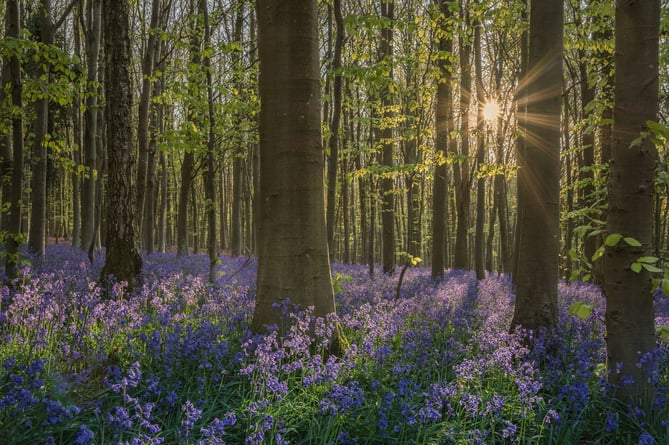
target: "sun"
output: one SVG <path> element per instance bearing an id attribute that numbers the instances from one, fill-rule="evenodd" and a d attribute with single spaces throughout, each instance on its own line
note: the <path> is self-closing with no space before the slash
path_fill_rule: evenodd
<path id="1" fill-rule="evenodd" d="M 499 107 L 497 103 L 493 100 L 487 102 L 484 106 L 483 114 L 486 121 L 491 122 L 497 119 L 499 112 Z"/>

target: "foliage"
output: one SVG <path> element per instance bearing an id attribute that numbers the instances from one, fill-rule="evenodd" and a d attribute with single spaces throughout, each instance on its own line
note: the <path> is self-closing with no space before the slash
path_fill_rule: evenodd
<path id="1" fill-rule="evenodd" d="M 157 254 L 147 257 L 143 287 L 126 296 L 119 285 L 113 300 L 100 299 L 100 288 L 91 280 L 99 274 L 102 257 L 89 264 L 84 253 L 62 245 L 49 247 L 48 255 L 33 268 L 24 268 L 16 291 L 2 289 L 2 299 L 13 301 L 0 320 L 0 364 L 0 442 L 5 443 L 137 443 L 152 444 L 417 443 L 633 443 L 652 440 L 658 443 L 668 440 L 669 349 L 663 345 L 654 356 L 640 358 L 658 388 L 655 405 L 633 409 L 611 399 L 604 379 L 603 298 L 598 288 L 583 283 L 560 284 L 561 316 L 554 336 L 533 333 L 535 346 L 531 352 L 520 341 L 527 333 L 506 333 L 514 298 L 507 278 L 491 276 L 477 283 L 471 272 L 448 271 L 443 283 L 432 283 L 428 269 L 408 268 L 400 299 L 395 301 L 395 280 L 382 275 L 370 281 L 364 267 L 335 265 L 333 271 L 341 288 L 337 298 L 339 316 L 325 320 L 311 318 L 309 309 L 295 313 L 287 302 L 283 307 L 291 327 L 283 338 L 273 330 L 262 336 L 247 331 L 253 304 L 255 265 L 247 258 L 222 258 L 217 286 L 207 286 L 208 262 L 204 255 L 178 259 L 172 254 Z M 335 324 L 341 326 L 351 343 L 342 357 L 323 355 Z M 657 325 L 669 325 L 669 297 L 656 293 Z"/>

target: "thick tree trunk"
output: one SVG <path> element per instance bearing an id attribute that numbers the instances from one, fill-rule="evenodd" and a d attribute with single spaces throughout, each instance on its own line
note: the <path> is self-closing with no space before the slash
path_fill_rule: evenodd
<path id="1" fill-rule="evenodd" d="M 517 257 L 516 296 L 512 328 L 519 325 L 529 329 L 552 328 L 557 321 L 557 292 L 559 245 L 559 230 L 560 130 L 563 38 L 563 2 L 559 0 L 543 0 L 533 2 L 530 9 L 528 72 L 535 73 L 528 85 L 528 95 L 526 129 L 524 148 L 518 152 L 518 188 L 519 236 Z"/>
<path id="2" fill-rule="evenodd" d="M 135 181 L 136 163 L 132 140 L 132 91 L 130 70 L 131 58 L 129 27 L 129 6 L 127 0 L 105 0 L 105 5 L 103 18 L 105 39 L 104 44 L 105 59 L 106 137 L 108 157 L 108 174 L 106 186 L 106 243 L 106 258 L 102 273 L 103 280 L 112 275 L 116 281 L 125 282 L 131 288 L 135 285 L 136 278 L 141 273 L 142 261 L 140 252 L 135 211 L 136 187 Z"/>
<path id="3" fill-rule="evenodd" d="M 97 126 L 98 102 L 98 62 L 101 34 L 101 0 L 88 0 L 87 5 L 86 49 L 87 63 L 87 77 L 84 122 L 84 159 L 86 170 L 86 175 L 83 182 L 81 207 L 82 211 L 81 245 L 82 249 L 89 249 L 95 242 L 95 226 L 96 184 L 101 177 L 97 169 L 97 140 L 98 130 Z M 101 197 L 97 199 L 98 203 Z"/>
<path id="4" fill-rule="evenodd" d="M 655 350 L 654 312 L 650 273 L 642 267 L 635 271 L 633 265 L 640 257 L 652 255 L 654 182 L 657 153 L 652 136 L 642 138 L 638 144 L 631 143 L 647 128 L 646 122 L 657 120 L 658 104 L 658 79 L 660 0 L 649 0 L 642 2 L 617 2 L 615 33 L 615 97 L 607 226 L 609 236 L 616 234 L 633 238 L 641 244 L 637 247 L 621 240 L 613 246 L 607 246 L 604 289 L 607 301 L 606 311 L 608 380 L 616 386 L 616 394 L 623 400 L 634 403 L 652 400 L 652 389 L 644 366 L 636 366 L 641 357 Z M 634 383 L 625 383 L 630 377 Z"/>
<path id="5" fill-rule="evenodd" d="M 324 162 L 321 131 L 321 106 L 318 43 L 318 4 L 316 0 L 257 0 L 259 30 L 258 41 L 260 64 L 260 178 L 258 228 L 258 267 L 256 304 L 253 317 L 253 327 L 258 330 L 272 324 L 281 324 L 281 309 L 274 306 L 287 298 L 304 309 L 313 305 L 315 316 L 323 317 L 335 312 L 325 221 L 324 180 Z"/>

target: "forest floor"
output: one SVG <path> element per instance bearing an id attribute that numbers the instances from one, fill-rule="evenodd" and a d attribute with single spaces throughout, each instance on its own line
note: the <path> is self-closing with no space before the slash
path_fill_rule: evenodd
<path id="1" fill-rule="evenodd" d="M 656 385 L 655 400 L 642 407 L 631 407 L 612 399 L 605 377 L 604 302 L 600 289 L 587 283 L 559 283 L 560 323 L 552 335 L 536 332 L 531 352 L 519 340 L 519 333 L 508 333 L 514 298 L 509 278 L 492 274 L 478 282 L 470 271 L 448 270 L 444 281 L 435 284 L 426 268 L 412 268 L 406 273 L 399 298 L 395 296 L 398 276 L 384 277 L 380 270 L 370 279 L 367 266 L 333 265 L 338 316 L 314 321 L 308 310 L 294 314 L 285 302 L 287 334 L 281 338 L 275 329 L 263 336 L 249 332 L 256 270 L 255 259 L 223 257 L 215 287 L 206 283 L 208 262 L 204 254 L 178 258 L 172 253 L 146 256 L 142 285 L 129 294 L 117 285 L 106 299 L 96 283 L 103 262 L 100 254 L 91 265 L 83 252 L 62 243 L 49 246 L 44 260 L 26 262 L 15 292 L 4 286 L 0 296 L 13 302 L 0 317 L 0 443 L 5 444 L 489 444 L 517 443 L 576 444 L 586 443 L 669 444 L 669 345 L 658 342 L 657 354 L 643 359 L 649 377 Z M 657 325 L 669 325 L 669 298 L 658 291 L 655 296 Z M 348 342 L 341 358 L 327 353 L 334 329 L 341 329 Z"/>

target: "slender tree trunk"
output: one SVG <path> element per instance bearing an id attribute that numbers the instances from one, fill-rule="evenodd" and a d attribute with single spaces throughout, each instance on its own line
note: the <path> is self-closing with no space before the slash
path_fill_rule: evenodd
<path id="1" fill-rule="evenodd" d="M 640 245 L 636 246 L 622 240 L 612 246 L 607 244 L 604 289 L 607 301 L 606 312 L 608 381 L 616 386 L 616 395 L 625 401 L 636 403 L 652 401 L 652 388 L 644 366 L 637 366 L 641 357 L 655 350 L 654 308 L 650 273 L 642 267 L 635 271 L 632 265 L 641 257 L 652 254 L 654 183 L 657 152 L 652 136 L 645 137 L 637 144 L 632 143 L 646 127 L 646 122 L 657 120 L 660 7 L 660 0 L 648 0 L 644 2 L 617 2 L 615 20 L 615 97 L 607 226 L 609 236 L 616 234 L 636 239 Z M 627 378 L 633 379 L 633 383 L 625 384 Z"/>
<path id="2" fill-rule="evenodd" d="M 5 206 L 11 206 L 13 161 L 12 146 L 12 134 L 11 129 L 0 138 L 0 175 L 2 194 L 2 210 L 0 213 L 0 230 L 7 230 L 10 226 L 10 213 Z M 6 56 L 3 60 L 0 82 L 0 103 L 10 103 L 12 95 L 6 95 L 6 90 L 11 90 L 11 80 L 10 59 Z M 7 29 L 4 35 L 9 36 Z M 5 22 L 9 21 L 6 16 Z"/>
<path id="3" fill-rule="evenodd" d="M 166 219 L 168 195 L 168 175 L 166 157 L 165 152 L 161 150 L 160 155 L 161 174 L 160 193 L 160 199 L 158 217 L 158 250 L 164 253 L 167 249 L 167 228 Z"/>
<path id="4" fill-rule="evenodd" d="M 393 40 L 394 0 L 381 0 L 382 17 L 387 20 L 387 24 L 381 28 L 381 44 L 380 51 L 382 63 L 386 64 L 389 74 L 381 93 L 381 112 L 384 122 L 378 131 L 380 142 L 382 146 L 382 166 L 392 170 L 394 152 L 393 129 L 390 121 L 393 116 L 392 109 L 393 101 L 390 87 L 393 77 Z M 381 211 L 382 237 L 382 261 L 384 274 L 393 274 L 395 264 L 395 241 L 394 182 L 392 175 L 381 178 L 381 196 L 382 200 Z"/>
<path id="5" fill-rule="evenodd" d="M 215 127 L 214 94 L 210 58 L 207 51 L 211 46 L 211 29 L 207 4 L 207 0 L 200 0 L 200 11 L 203 16 L 204 22 L 204 38 L 205 54 L 202 61 L 205 72 L 206 83 L 207 87 L 208 121 L 207 156 L 207 170 L 205 176 L 205 195 L 206 199 L 205 210 L 207 221 L 208 232 L 207 237 L 207 248 L 209 259 L 209 282 L 213 284 L 216 280 L 216 267 L 219 262 L 217 252 L 216 229 L 216 187 L 215 180 L 216 176 L 215 165 Z"/>
<path id="6" fill-rule="evenodd" d="M 73 158 L 74 170 L 71 175 L 72 187 L 72 203 L 73 215 L 71 245 L 76 248 L 81 247 L 81 178 L 78 170 L 81 163 L 81 150 L 83 145 L 82 132 L 81 105 L 80 88 L 76 88 L 74 94 L 72 107 L 73 125 Z M 81 58 L 81 45 L 80 30 L 77 18 L 73 19 L 73 29 L 75 52 L 76 55 Z"/>
<path id="7" fill-rule="evenodd" d="M 336 32 L 332 65 L 332 70 L 334 74 L 333 91 L 333 104 L 332 119 L 330 127 L 331 135 L 329 141 L 329 147 L 330 153 L 327 170 L 327 178 L 328 182 L 327 193 L 327 206 L 326 210 L 327 232 L 330 259 L 334 258 L 335 250 L 334 242 L 335 234 L 335 215 L 337 172 L 339 164 L 339 151 L 340 139 L 339 134 L 342 106 L 342 74 L 341 70 L 342 62 L 342 53 L 344 38 L 344 26 L 341 8 L 341 0 L 333 0 L 333 7 Z"/>
<path id="8" fill-rule="evenodd" d="M 231 229 L 231 255 L 236 257 L 242 254 L 243 248 L 243 231 L 244 225 L 242 207 L 243 202 L 244 180 L 243 169 L 245 146 L 245 136 L 239 132 L 235 137 L 235 147 L 233 153 L 233 173 Z M 242 40 L 243 22 L 243 7 L 240 3 L 237 10 L 234 27 L 234 40 L 241 44 Z M 241 91 L 242 87 L 242 74 L 240 73 L 242 69 L 242 59 L 241 54 L 237 53 L 234 60 L 236 81 L 236 88 Z M 246 118 L 237 112 L 235 119 L 239 122 Z"/>
<path id="9" fill-rule="evenodd" d="M 303 309 L 313 305 L 315 316 L 323 317 L 335 312 L 335 308 L 327 246 L 324 193 L 324 161 L 321 130 L 321 106 L 318 43 L 318 4 L 316 0 L 257 0 L 259 30 L 258 43 L 260 62 L 260 178 L 258 228 L 258 261 L 257 294 L 252 326 L 258 330 L 272 324 L 281 324 L 281 310 L 274 305 L 287 298 Z"/>
<path id="10" fill-rule="evenodd" d="M 4 243 L 6 247 L 5 272 L 7 279 L 10 283 L 17 277 L 18 253 L 18 247 L 23 242 L 21 229 L 22 215 L 22 194 L 24 153 L 23 132 L 23 121 L 21 112 L 13 113 L 11 126 L 12 130 L 12 154 L 11 189 L 9 199 L 5 199 L 4 194 L 2 199 L 9 202 L 9 219 L 7 228 L 2 227 L 5 234 Z M 23 108 L 22 95 L 23 86 L 21 75 L 21 61 L 16 55 L 12 55 L 7 61 L 9 68 L 10 94 L 13 107 L 18 110 Z M 7 0 L 6 7 L 6 27 L 5 36 L 14 39 L 20 39 L 20 10 L 18 0 Z"/>
<path id="11" fill-rule="evenodd" d="M 137 128 L 138 148 L 137 189 L 137 199 L 135 213 L 139 221 L 143 223 L 146 209 L 146 199 L 148 182 L 154 179 L 149 177 L 149 156 L 150 146 L 149 129 L 151 109 L 150 99 L 153 87 L 152 77 L 156 60 L 156 55 L 159 50 L 159 32 L 161 8 L 161 0 L 152 0 L 150 20 L 146 45 L 142 60 L 142 81 L 138 107 L 138 119 Z M 144 249 L 148 240 L 144 239 Z M 139 239 L 143 239 L 141 231 Z"/>
<path id="12" fill-rule="evenodd" d="M 516 287 L 516 298 L 512 328 L 519 325 L 529 329 L 552 328 L 557 321 L 557 293 L 559 248 L 560 132 L 563 36 L 563 2 L 559 0 L 543 0 L 531 3 L 530 18 L 528 72 L 537 72 L 529 82 L 527 110 L 526 133 L 524 148 L 518 153 L 519 220 Z"/>
<path id="13" fill-rule="evenodd" d="M 28 245 L 30 250 L 40 257 L 44 257 L 46 244 L 47 214 L 47 165 L 48 161 L 45 141 L 48 130 L 49 108 L 49 98 L 45 96 L 37 99 L 34 104 L 35 110 L 33 149 L 32 159 L 33 165 L 31 183 L 31 220 Z M 54 32 L 51 20 L 51 0 L 40 0 L 39 8 L 40 38 L 41 42 L 48 47 L 54 44 Z M 44 61 L 41 64 L 41 76 L 48 85 L 50 71 L 48 62 Z"/>
<path id="14" fill-rule="evenodd" d="M 101 0 L 91 0 L 87 1 L 86 34 L 87 77 L 84 122 L 84 159 L 86 170 L 86 175 L 83 182 L 81 206 L 82 210 L 81 247 L 87 250 L 95 241 L 95 229 L 96 183 L 100 176 L 97 170 L 97 140 L 98 131 L 97 127 L 98 101 L 98 63 L 101 35 Z"/>
<path id="15" fill-rule="evenodd" d="M 436 164 L 434 176 L 432 199 L 432 242 L 431 277 L 435 280 L 443 280 L 444 270 L 448 261 L 448 201 L 449 197 L 448 184 L 447 155 L 454 143 L 449 133 L 454 127 L 454 121 L 452 100 L 453 90 L 452 84 L 454 79 L 448 57 L 444 56 L 438 59 L 439 79 L 436 90 L 435 123 L 435 134 Z M 435 0 L 440 8 L 443 32 L 438 42 L 440 54 L 450 55 L 453 51 L 453 40 L 449 22 L 453 15 L 448 2 L 441 0 Z"/>
<path id="16" fill-rule="evenodd" d="M 474 36 L 475 68 L 477 99 L 477 149 L 476 158 L 479 174 L 485 162 L 485 152 L 488 128 L 484 116 L 484 108 L 487 101 L 486 94 L 484 90 L 482 68 L 481 43 L 481 23 L 474 23 Z M 485 278 L 485 241 L 484 236 L 485 212 L 485 178 L 480 174 L 477 180 L 477 199 L 475 233 L 475 246 L 474 250 L 475 270 L 477 279 L 481 280 Z M 494 225 L 494 220 L 489 223 Z"/>
<path id="17" fill-rule="evenodd" d="M 127 0 L 104 0 L 105 4 L 103 19 L 105 60 L 106 136 L 109 164 L 106 188 L 106 258 L 102 273 L 103 281 L 110 275 L 120 282 L 127 282 L 128 287 L 133 288 L 137 277 L 141 272 L 142 265 L 137 228 L 138 223 L 135 213 L 136 186 L 135 182 L 136 162 L 132 141 L 132 93 L 130 69 L 131 55 L 129 28 L 129 6 Z"/>
<path id="18" fill-rule="evenodd" d="M 461 147 L 460 152 L 461 160 L 454 163 L 456 210 L 457 219 L 455 249 L 454 267 L 460 269 L 470 269 L 469 244 L 469 236 L 471 189 L 470 167 L 468 158 L 469 154 L 469 111 L 471 103 L 471 44 L 464 37 L 460 37 L 460 50 L 459 54 L 460 70 L 460 129 Z M 461 16 L 464 26 L 470 26 L 468 3 L 460 0 Z"/>

